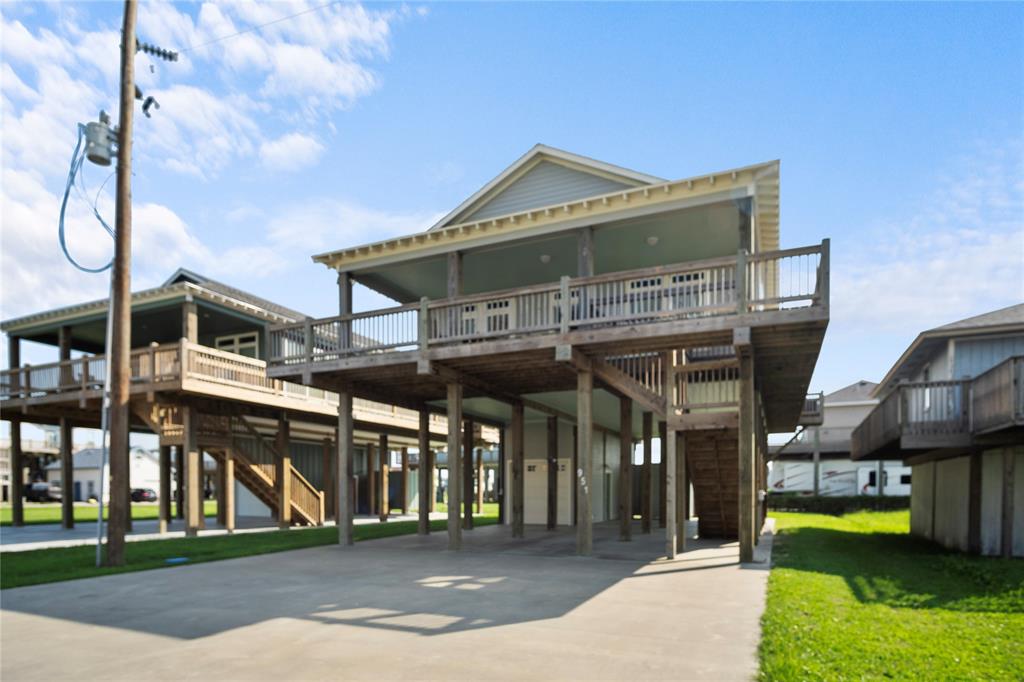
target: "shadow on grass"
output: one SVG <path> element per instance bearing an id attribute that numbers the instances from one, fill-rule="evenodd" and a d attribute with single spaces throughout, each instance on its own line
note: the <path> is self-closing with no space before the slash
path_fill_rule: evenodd
<path id="1" fill-rule="evenodd" d="M 775 567 L 841 576 L 859 601 L 903 608 L 936 609 L 965 612 L 1024 613 L 1024 561 L 975 556 L 948 551 L 932 543 L 906 534 L 857 532 L 807 527 L 785 529 L 775 547 L 773 561 Z"/>

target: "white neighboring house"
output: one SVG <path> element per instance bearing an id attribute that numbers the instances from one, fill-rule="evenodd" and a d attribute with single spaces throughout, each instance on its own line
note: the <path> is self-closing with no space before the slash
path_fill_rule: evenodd
<path id="1" fill-rule="evenodd" d="M 86 501 L 98 495 L 99 487 L 102 450 L 98 448 L 86 448 L 73 453 L 73 492 L 75 501 Z M 157 454 L 140 448 L 132 448 L 130 455 L 130 487 L 135 488 L 149 488 L 159 493 L 159 460 Z M 59 486 L 61 479 L 61 464 L 59 460 L 46 466 L 46 476 L 48 482 Z M 109 487 L 104 492 L 104 502 L 109 501 Z M 109 461 L 105 469 L 109 478 Z"/>
<path id="2" fill-rule="evenodd" d="M 824 418 L 821 426 L 809 426 L 793 441 L 786 446 L 773 447 L 769 476 L 769 490 L 776 493 L 793 492 L 833 496 L 880 495 L 877 483 L 879 470 L 881 467 L 883 484 L 881 494 L 887 496 L 909 496 L 911 489 L 911 469 L 899 460 L 851 461 L 851 432 L 877 404 L 879 400 L 871 394 L 878 384 L 862 380 L 824 396 Z M 816 469 L 818 485 L 815 489 Z"/>

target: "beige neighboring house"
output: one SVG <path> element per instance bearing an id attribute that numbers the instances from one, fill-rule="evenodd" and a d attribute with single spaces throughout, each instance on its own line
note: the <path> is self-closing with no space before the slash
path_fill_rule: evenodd
<path id="1" fill-rule="evenodd" d="M 823 396 L 824 414 L 822 424 L 807 426 L 790 442 L 783 446 L 773 447 L 769 478 L 769 491 L 779 493 L 802 493 L 826 496 L 853 496 L 858 495 L 909 496 L 911 489 L 911 469 L 898 459 L 851 461 L 851 433 L 879 402 L 872 394 L 878 385 L 865 379 Z M 880 475 L 884 485 L 880 490 L 877 483 Z"/>
<path id="2" fill-rule="evenodd" d="M 912 468 L 911 533 L 954 549 L 987 555 L 1024 556 L 1024 313 L 1024 304 L 1015 305 L 921 332 L 871 394 L 880 401 L 853 433 L 853 458 L 858 461 L 897 456 Z"/>
<path id="3" fill-rule="evenodd" d="M 73 466 L 74 478 L 72 487 L 73 499 L 77 502 L 88 501 L 99 495 L 100 477 L 102 458 L 102 450 L 98 448 L 85 448 L 73 453 Z M 158 492 L 160 483 L 159 454 L 140 448 L 132 448 L 130 455 L 130 484 L 132 488 L 147 488 Z M 59 487 L 61 483 L 61 462 L 55 461 L 45 467 L 46 481 Z M 109 489 L 104 489 L 104 502 L 109 501 Z M 104 469 L 109 477 L 109 462 Z"/>

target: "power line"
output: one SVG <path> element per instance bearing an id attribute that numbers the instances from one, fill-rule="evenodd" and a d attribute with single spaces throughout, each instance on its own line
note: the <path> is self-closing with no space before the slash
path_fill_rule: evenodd
<path id="1" fill-rule="evenodd" d="M 181 53 L 189 52 L 195 50 L 242 35 L 253 32 L 265 27 L 279 23 L 310 13 L 322 10 L 333 5 L 339 4 L 342 0 L 335 0 L 322 5 L 306 9 L 297 13 L 279 18 L 266 23 L 250 27 L 234 33 L 219 37 L 199 45 L 188 47 L 180 50 Z"/>

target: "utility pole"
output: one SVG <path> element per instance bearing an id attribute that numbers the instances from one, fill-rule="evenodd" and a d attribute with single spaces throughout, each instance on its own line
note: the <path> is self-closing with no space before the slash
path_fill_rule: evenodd
<path id="1" fill-rule="evenodd" d="M 134 73 L 134 59 L 137 47 L 136 29 L 137 0 L 125 0 L 121 50 L 121 77 L 116 186 L 115 231 L 115 253 L 111 286 L 113 322 L 110 356 L 107 360 L 111 363 L 110 410 L 110 504 L 107 546 L 107 564 L 113 566 L 124 565 L 125 534 L 128 523 L 129 503 L 129 426 L 131 279 L 131 174 L 132 130 L 135 94 Z"/>

